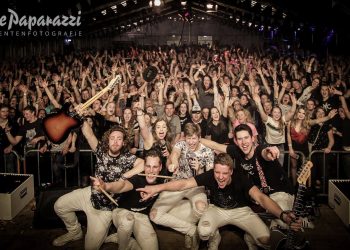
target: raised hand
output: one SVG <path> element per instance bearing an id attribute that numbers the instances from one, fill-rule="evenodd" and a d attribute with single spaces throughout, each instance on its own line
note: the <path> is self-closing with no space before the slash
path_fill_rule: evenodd
<path id="1" fill-rule="evenodd" d="M 105 189 L 106 184 L 104 183 L 102 179 L 98 177 L 94 177 L 90 176 L 91 184 L 91 185 L 95 190 L 100 191 L 102 187 L 102 189 Z"/>

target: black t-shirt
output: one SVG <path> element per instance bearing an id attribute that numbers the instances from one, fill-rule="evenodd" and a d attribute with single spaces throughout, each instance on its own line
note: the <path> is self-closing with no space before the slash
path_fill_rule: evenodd
<path id="1" fill-rule="evenodd" d="M 221 144 L 224 144 L 229 142 L 228 134 L 229 130 L 228 126 L 228 122 L 227 118 L 221 117 L 220 116 L 220 120 L 218 124 L 216 125 L 212 123 L 214 122 L 208 122 L 207 127 L 206 135 L 211 136 L 211 140 Z"/>
<path id="2" fill-rule="evenodd" d="M 156 195 L 149 199 L 145 201 L 141 201 L 142 197 L 140 192 L 136 191 L 137 188 L 142 188 L 146 186 L 147 185 L 154 185 L 159 184 L 162 182 L 157 179 L 157 183 L 151 184 L 147 183 L 146 178 L 146 177 L 137 175 L 127 180 L 133 185 L 133 190 L 131 190 L 127 192 L 122 194 L 120 199 L 118 203 L 120 208 L 124 208 L 131 211 L 145 214 L 149 214 L 151 208 L 156 200 L 158 196 L 159 195 Z"/>
<path id="3" fill-rule="evenodd" d="M 247 160 L 242 152 L 237 145 L 229 145 L 227 148 L 227 153 L 235 159 L 235 164 L 236 168 L 246 174 L 248 178 L 252 180 L 254 184 L 261 190 L 262 190 L 261 182 L 257 168 L 256 160 L 261 167 L 266 180 L 267 185 L 270 192 L 264 194 L 271 194 L 277 192 L 284 192 L 292 194 L 293 192 L 291 184 L 286 173 L 281 165 L 277 159 L 273 161 L 266 161 L 261 155 L 262 150 L 267 146 L 258 145 L 252 158 Z"/>
<path id="4" fill-rule="evenodd" d="M 20 128 L 18 132 L 18 135 L 23 137 L 25 140 L 25 144 L 27 148 L 28 149 L 32 148 L 36 148 L 38 145 L 32 146 L 34 145 L 29 144 L 29 142 L 33 139 L 44 135 L 42 123 L 42 121 L 41 119 L 37 119 L 36 121 L 31 123 L 27 122 L 21 127 Z M 39 146 L 42 146 L 43 141 L 40 141 L 41 145 Z"/>
<path id="5" fill-rule="evenodd" d="M 212 169 L 194 177 L 196 181 L 198 186 L 205 186 L 208 192 L 208 198 L 210 199 L 210 203 L 216 206 L 221 208 L 230 209 L 242 207 L 246 206 L 250 203 L 249 194 L 249 190 L 253 187 L 253 183 L 246 178 L 247 177 L 238 173 L 238 172 L 233 174 L 231 183 L 223 189 L 219 188 L 214 176 L 214 170 Z"/>

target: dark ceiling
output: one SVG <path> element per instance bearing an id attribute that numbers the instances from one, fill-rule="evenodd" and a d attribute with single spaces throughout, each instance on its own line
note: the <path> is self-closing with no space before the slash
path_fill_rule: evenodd
<path id="1" fill-rule="evenodd" d="M 147 23 L 158 22 L 163 18 L 179 18 L 189 14 L 187 20 L 195 22 L 200 18 L 214 18 L 226 23 L 250 29 L 258 29 L 262 26 L 291 31 L 298 29 L 304 29 L 319 30 L 324 29 L 333 30 L 336 32 L 348 34 L 349 28 L 346 21 L 349 20 L 350 8 L 349 1 L 341 0 L 232 0 L 207 1 L 191 0 L 187 1 L 186 7 L 181 6 L 180 0 L 163 0 L 163 6 L 152 9 L 149 5 L 149 0 L 119 0 L 115 1 L 99 0 L 72 0 L 68 1 L 58 0 L 7 0 L 8 5 L 2 4 L 1 8 L 3 13 L 7 8 L 11 8 L 24 15 L 49 15 L 68 14 L 77 15 L 79 9 L 81 10 L 83 30 L 87 34 L 92 34 L 100 32 L 104 30 L 112 31 L 116 33 L 122 33 L 133 28 L 138 25 L 143 25 Z M 211 2 L 219 7 L 217 12 L 208 13 L 206 7 L 207 2 Z"/>

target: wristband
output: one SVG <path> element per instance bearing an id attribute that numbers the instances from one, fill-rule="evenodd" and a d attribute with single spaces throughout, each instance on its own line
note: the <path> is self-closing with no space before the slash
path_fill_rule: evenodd
<path id="1" fill-rule="evenodd" d="M 279 217 L 281 221 L 285 222 L 283 218 L 284 213 L 285 214 L 289 214 L 288 213 L 287 211 L 282 211 Z"/>

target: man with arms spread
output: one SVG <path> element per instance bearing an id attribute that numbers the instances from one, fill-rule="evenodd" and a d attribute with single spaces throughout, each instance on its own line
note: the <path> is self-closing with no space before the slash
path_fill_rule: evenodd
<path id="1" fill-rule="evenodd" d="M 268 211 L 288 224 L 290 224 L 296 218 L 292 213 L 284 211 L 276 203 L 263 193 L 248 179 L 238 171 L 233 174 L 233 160 L 228 154 L 220 153 L 215 159 L 214 164 L 214 168 L 204 173 L 188 179 L 179 180 L 159 185 L 148 186 L 144 188 L 139 188 L 138 191 L 148 194 L 143 199 L 148 199 L 155 194 L 165 190 L 170 191 L 184 190 L 193 188 L 199 186 L 205 186 L 210 192 L 210 200 L 212 203 L 200 219 L 198 226 L 199 237 L 204 240 L 209 240 L 208 249 L 218 249 L 221 238 L 218 229 L 225 225 L 232 224 L 246 231 L 254 240 L 255 244 L 265 248 L 268 246 L 270 233 L 268 228 L 258 215 L 254 213 L 248 205 L 250 201 L 249 197 L 253 199 Z M 300 228 L 300 222 L 291 224 L 295 230 Z M 256 249 L 256 245 L 248 245 L 249 249 Z"/>
<path id="2" fill-rule="evenodd" d="M 235 128 L 234 133 L 235 141 L 237 145 L 227 145 L 219 144 L 209 140 L 201 139 L 201 142 L 205 145 L 215 150 L 222 152 L 227 152 L 231 157 L 235 159 L 235 166 L 248 176 L 259 189 L 277 203 L 284 210 L 291 210 L 294 202 L 293 190 L 287 175 L 278 161 L 279 151 L 277 147 L 268 147 L 260 145 L 255 146 L 255 140 L 252 134 L 251 128 L 245 124 L 241 124 Z M 277 221 L 278 224 L 282 226 L 287 226 L 281 221 Z"/>

